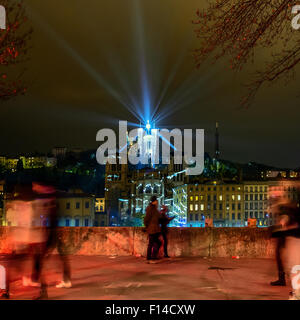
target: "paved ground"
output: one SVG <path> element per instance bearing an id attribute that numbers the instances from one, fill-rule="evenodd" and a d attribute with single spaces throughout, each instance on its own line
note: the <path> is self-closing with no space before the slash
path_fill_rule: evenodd
<path id="1" fill-rule="evenodd" d="M 139 299 L 194 299 L 198 300 L 217 299 L 288 299 L 289 287 L 271 287 L 268 283 L 276 277 L 276 268 L 273 260 L 265 259 L 242 259 L 236 260 L 228 258 L 215 258 L 211 259 L 199 258 L 173 258 L 169 260 L 165 260 L 157 264 L 147 264 L 144 258 L 130 257 L 77 256 L 71 257 L 73 284 L 71 289 L 56 289 L 55 284 L 61 280 L 61 264 L 57 256 L 53 256 L 46 262 L 45 271 L 46 277 L 49 284 L 49 299 L 65 299 L 69 300 L 84 299 L 124 299 L 128 300 Z M 38 290 L 34 288 L 24 288 L 20 280 L 16 280 L 12 285 L 12 299 L 31 299 L 38 294 Z M 29 274 L 30 264 L 26 267 L 25 274 Z"/>

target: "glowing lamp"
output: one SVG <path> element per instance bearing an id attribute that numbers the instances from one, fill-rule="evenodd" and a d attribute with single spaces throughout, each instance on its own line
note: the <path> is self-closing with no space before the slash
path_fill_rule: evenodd
<path id="1" fill-rule="evenodd" d="M 146 129 L 149 130 L 151 129 L 151 126 L 149 120 L 148 120 L 146 125 Z"/>

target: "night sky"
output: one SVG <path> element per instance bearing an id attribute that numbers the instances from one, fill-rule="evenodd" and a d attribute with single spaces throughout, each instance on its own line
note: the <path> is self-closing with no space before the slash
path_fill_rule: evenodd
<path id="1" fill-rule="evenodd" d="M 78 147 L 85 149 L 96 149 L 98 145 L 95 139 L 97 131 L 102 128 L 114 128 L 120 119 L 138 123 L 141 116 L 146 120 L 158 106 L 155 116 L 157 127 L 179 128 L 205 128 L 205 151 L 212 152 L 214 147 L 214 125 L 217 120 L 220 125 L 220 146 L 222 158 L 239 162 L 254 161 L 277 166 L 294 168 L 300 166 L 299 131 L 300 100 L 299 91 L 300 79 L 298 74 L 287 86 L 283 80 L 271 86 L 264 86 L 249 109 L 239 109 L 239 103 L 245 91 L 243 84 L 250 80 L 257 67 L 271 55 L 268 51 L 257 52 L 255 65 L 249 65 L 240 73 L 233 73 L 229 68 L 228 60 L 224 59 L 215 64 L 206 63 L 201 69 L 195 70 L 192 50 L 198 47 L 193 23 L 196 10 L 207 1 L 201 0 L 107 0 L 26 0 L 28 14 L 34 29 L 30 59 L 25 77 L 28 84 L 28 94 L 6 102 L 2 102 L 0 107 L 1 125 L 0 154 L 16 155 L 25 152 L 48 152 L 55 146 Z"/>

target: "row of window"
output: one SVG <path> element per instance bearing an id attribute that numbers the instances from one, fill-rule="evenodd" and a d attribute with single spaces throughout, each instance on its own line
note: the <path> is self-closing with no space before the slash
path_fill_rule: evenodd
<path id="1" fill-rule="evenodd" d="M 231 209 L 234 210 L 241 210 L 241 203 L 238 203 L 236 207 L 236 204 L 234 203 L 231 204 Z M 198 211 L 199 209 L 199 205 L 197 204 L 190 204 L 190 211 Z M 215 202 L 212 206 L 209 204 L 207 204 L 207 208 L 206 210 L 217 210 L 217 205 Z M 204 204 L 200 204 L 200 211 L 204 211 L 205 209 L 205 205 Z M 223 203 L 219 203 L 218 210 L 223 210 Z M 230 208 L 229 204 L 226 204 L 225 208 L 227 209 L 225 210 L 230 210 Z"/>
<path id="2" fill-rule="evenodd" d="M 90 207 L 90 203 L 87 201 L 86 200 L 85 204 L 84 204 L 86 209 L 88 209 Z M 80 209 L 80 202 L 76 202 L 75 204 L 75 208 L 78 209 Z M 66 209 L 71 209 L 71 205 L 70 202 L 67 202 L 66 205 Z"/>
<path id="3" fill-rule="evenodd" d="M 212 187 L 196 186 L 190 186 L 189 189 L 191 191 L 205 191 L 203 190 L 212 191 L 217 191 L 217 189 L 221 191 L 223 190 L 230 191 L 242 190 L 240 186 L 236 187 L 233 186 L 231 187 L 228 186 L 223 188 L 222 186 L 216 187 L 217 186 Z M 267 193 L 268 191 L 268 186 L 245 186 L 244 188 L 245 192 L 258 192 L 262 193 L 263 192 Z M 296 191 L 296 187 L 286 186 L 271 186 L 272 190 L 277 190 L 292 191 Z M 182 189 L 178 189 L 180 190 L 177 190 L 177 193 L 182 193 Z"/>
<path id="4" fill-rule="evenodd" d="M 204 191 L 205 189 L 205 187 L 204 186 L 198 187 L 200 186 L 190 186 L 190 191 Z M 230 191 L 234 191 L 238 190 L 237 191 L 241 190 L 241 187 L 237 187 L 231 186 L 233 187 L 226 186 L 228 187 L 224 187 L 224 191 L 225 190 L 228 191 L 232 190 Z M 213 187 L 207 187 L 207 191 L 217 191 L 217 187 L 215 186 Z M 218 190 L 222 191 L 223 189 L 223 187 L 219 185 Z"/>
<path id="5" fill-rule="evenodd" d="M 263 200 L 267 200 L 267 194 L 249 194 L 251 195 L 246 194 L 245 197 L 245 201 L 251 201 L 256 200 L 254 201 Z M 219 195 L 218 200 L 222 202 L 223 198 L 227 198 L 226 199 L 228 202 L 230 199 L 234 201 L 236 200 L 240 201 L 241 199 L 241 195 L 238 195 L 232 194 L 230 198 L 230 195 L 226 195 L 226 196 L 227 197 L 223 197 L 223 195 Z M 192 201 L 204 200 L 205 196 L 203 195 L 199 195 L 201 196 L 195 195 L 197 196 L 190 196 L 190 201 Z M 207 195 L 207 201 L 211 201 L 212 200 L 216 201 L 217 199 L 217 195 Z"/>
<path id="6" fill-rule="evenodd" d="M 250 191 L 251 192 L 266 192 L 268 191 L 268 187 L 266 186 L 254 186 L 256 187 L 250 186 L 251 187 L 246 186 L 245 189 L 246 192 Z"/>
<path id="7" fill-rule="evenodd" d="M 249 194 L 251 195 L 246 194 L 245 197 L 245 201 L 251 200 L 250 201 L 254 200 L 258 201 L 256 200 L 267 200 L 268 196 L 267 198 L 267 194 Z"/>
<path id="8" fill-rule="evenodd" d="M 190 196 L 190 201 L 198 201 L 200 197 L 200 200 L 204 200 L 204 196 L 202 195 L 198 196 Z M 217 201 L 217 195 L 212 195 L 214 196 L 208 195 L 207 196 L 207 201 L 213 201 L 211 200 Z M 234 201 L 236 200 L 240 201 L 241 199 L 241 195 L 233 195 L 235 194 L 231 195 L 231 199 Z M 223 195 L 219 195 L 219 201 L 223 201 Z M 229 201 L 230 197 L 229 195 L 226 195 L 226 200 Z"/>
<path id="9" fill-rule="evenodd" d="M 261 211 L 258 215 L 258 212 L 250 212 L 250 214 L 246 213 L 244 214 L 244 218 L 243 218 L 246 222 L 248 219 L 249 218 L 262 219 L 269 219 L 269 215 L 267 213 L 263 214 Z M 189 214 L 189 220 L 192 221 L 196 221 L 205 220 L 205 216 L 197 213 L 195 214 L 191 214 L 193 213 Z M 241 213 L 235 214 L 236 213 L 232 213 L 231 216 L 231 220 L 240 220 L 242 219 L 242 215 Z M 212 215 L 212 216 L 215 219 L 224 219 L 223 215 L 221 212 L 218 216 L 216 213 Z M 226 217 L 227 221 L 229 218 L 229 214 L 227 214 Z M 207 218 L 211 218 L 211 216 L 211 215 L 207 215 Z"/>
<path id="10" fill-rule="evenodd" d="M 257 202 L 254 203 L 252 202 L 248 203 L 245 203 L 245 210 L 251 209 L 250 210 L 254 209 L 258 210 L 256 209 L 265 209 L 269 206 L 268 205 L 267 203 Z"/>
<path id="11" fill-rule="evenodd" d="M 143 194 L 144 193 L 144 189 L 145 191 L 145 193 L 150 194 L 154 193 L 158 193 L 160 192 L 160 188 L 155 186 L 156 187 L 151 188 L 153 187 L 149 186 L 147 187 L 145 187 L 145 189 L 143 187 L 139 187 L 138 192 L 139 194 Z"/>
<path id="12" fill-rule="evenodd" d="M 69 218 L 65 219 L 65 225 L 66 227 L 70 227 L 71 225 L 71 219 L 67 219 Z M 89 219 L 84 219 L 83 226 L 88 227 L 89 225 Z M 80 225 L 80 219 L 75 219 L 75 227 L 79 227 Z"/>

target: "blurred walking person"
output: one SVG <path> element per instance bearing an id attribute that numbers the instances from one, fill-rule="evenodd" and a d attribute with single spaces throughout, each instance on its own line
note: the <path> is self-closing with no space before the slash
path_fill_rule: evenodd
<path id="1" fill-rule="evenodd" d="M 299 205 L 297 201 L 292 201 L 284 205 L 280 206 L 280 222 L 281 228 L 272 234 L 275 237 L 279 237 L 280 239 L 284 239 L 284 251 L 280 252 L 281 258 L 281 263 L 284 262 L 282 265 L 282 271 L 287 270 L 289 273 L 293 290 L 291 293 L 291 300 L 300 300 L 300 284 L 298 280 L 300 275 L 299 270 L 300 272 L 300 214 Z"/>
<path id="2" fill-rule="evenodd" d="M 40 183 L 33 183 L 33 190 L 38 193 L 44 207 L 45 212 L 47 216 L 47 240 L 45 250 L 46 255 L 49 256 L 56 247 L 62 264 L 63 272 L 63 280 L 56 285 L 57 288 L 72 288 L 71 277 L 71 270 L 69 258 L 69 255 L 63 252 L 64 250 L 64 244 L 59 240 L 58 233 L 58 227 L 57 223 L 58 219 L 57 214 L 57 204 L 56 200 L 57 194 L 56 189 L 51 185 L 38 182 Z M 34 277 L 38 277 L 41 268 L 40 263 L 41 261 L 37 258 L 35 268 L 32 273 L 37 275 Z"/>
<path id="3" fill-rule="evenodd" d="M 155 260 L 158 260 L 158 255 L 159 249 L 161 245 L 161 242 L 159 238 L 161 234 L 160 220 L 161 216 L 160 212 L 158 210 L 158 204 L 157 197 L 153 196 L 150 201 L 150 203 L 146 209 L 146 215 L 144 219 L 144 224 L 146 228 L 147 234 L 148 232 L 149 241 L 147 251 L 147 261 L 150 263 L 155 263 Z"/>
<path id="4" fill-rule="evenodd" d="M 282 232 L 285 225 L 285 219 L 284 215 L 282 211 L 284 205 L 288 203 L 286 199 L 284 191 L 276 189 L 278 187 L 270 187 L 269 194 L 269 210 L 273 215 L 276 220 L 276 224 L 270 228 L 272 234 L 271 237 L 276 238 L 275 256 L 278 274 L 278 279 L 270 283 L 270 285 L 275 286 L 286 286 L 286 282 L 283 261 L 283 251 L 285 247 L 285 236 Z"/>
<path id="5" fill-rule="evenodd" d="M 45 242 L 45 228 L 40 228 L 37 220 L 34 202 L 35 200 L 35 195 L 32 189 L 32 184 L 21 184 L 16 187 L 13 198 L 7 205 L 7 219 L 10 223 L 11 227 L 9 230 L 12 251 L 7 260 L 6 289 L 6 294 L 9 299 L 10 293 L 10 284 L 14 278 L 12 270 L 16 271 L 21 275 L 24 271 L 24 262 L 31 258 L 35 259 L 35 254 L 43 250 Z M 45 288 L 38 279 L 33 280 L 27 277 L 23 276 L 23 285 L 28 286 L 40 287 Z M 38 227 L 34 227 L 37 222 Z"/>

